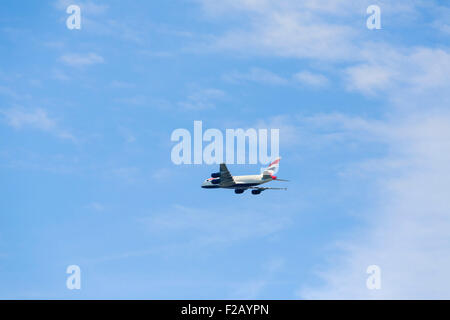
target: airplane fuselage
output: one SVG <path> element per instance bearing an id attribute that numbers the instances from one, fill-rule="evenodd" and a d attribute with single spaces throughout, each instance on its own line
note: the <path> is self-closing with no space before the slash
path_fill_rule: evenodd
<path id="1" fill-rule="evenodd" d="M 231 185 L 223 186 L 219 184 L 214 184 L 212 181 L 220 178 L 211 178 L 207 179 L 202 183 L 201 188 L 216 188 L 239 189 L 246 189 L 244 188 L 255 186 L 269 182 L 273 180 L 272 177 L 265 178 L 261 175 L 243 175 L 241 176 L 233 176 L 235 183 Z"/>

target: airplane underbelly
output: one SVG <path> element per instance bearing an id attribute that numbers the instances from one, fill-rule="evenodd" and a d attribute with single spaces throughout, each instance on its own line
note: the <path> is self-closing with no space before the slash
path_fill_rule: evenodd
<path id="1" fill-rule="evenodd" d="M 243 176 L 239 177 L 236 177 L 235 179 L 236 185 L 257 185 L 262 183 L 262 181 L 259 176 L 253 177 L 255 176 Z"/>

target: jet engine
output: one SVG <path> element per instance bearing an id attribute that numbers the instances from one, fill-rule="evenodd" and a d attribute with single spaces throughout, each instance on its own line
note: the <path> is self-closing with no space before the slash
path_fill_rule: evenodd
<path id="1" fill-rule="evenodd" d="M 216 172 L 218 173 L 212 173 L 211 176 L 213 178 L 219 178 L 220 176 L 220 172 Z"/>
<path id="2" fill-rule="evenodd" d="M 222 181 L 219 179 L 214 179 L 210 181 L 212 182 L 210 183 L 214 184 L 218 184 Z"/>

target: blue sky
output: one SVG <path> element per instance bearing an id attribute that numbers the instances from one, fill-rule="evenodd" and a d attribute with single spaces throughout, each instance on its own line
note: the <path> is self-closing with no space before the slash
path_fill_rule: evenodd
<path id="1" fill-rule="evenodd" d="M 450 93 L 450 9 L 445 1 L 282 1 L 186 0 L 163 2 L 84 1 L 61 1 L 5 2 L 0 13 L 0 175 L 0 298 L 224 299 L 241 298 L 279 299 L 358 298 L 450 298 L 450 235 L 450 206 L 448 194 L 450 177 Z M 193 131 L 193 120 L 203 120 L 203 128 L 280 128 L 280 177 L 290 179 L 288 191 L 267 191 L 258 196 L 236 195 L 230 190 L 201 190 L 200 183 L 218 169 L 216 165 L 174 165 L 171 160 L 171 133 L 179 127 Z M 366 267 L 375 264 L 382 269 L 382 290 L 366 289 Z M 66 29 L 66 7 L 72 3 L 81 7 L 81 30 Z M 81 267 L 81 290 L 66 289 L 66 267 L 75 264 Z M 366 29 L 367 7 L 372 4 L 380 5 L 382 30 Z M 229 165 L 232 174 L 259 173 L 261 165 Z"/>

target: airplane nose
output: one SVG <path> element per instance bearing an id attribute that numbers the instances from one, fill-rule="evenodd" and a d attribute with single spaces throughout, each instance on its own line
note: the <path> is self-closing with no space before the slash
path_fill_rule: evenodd
<path id="1" fill-rule="evenodd" d="M 201 185 L 202 188 L 211 188 L 212 184 L 211 181 L 207 180 L 205 180 Z"/>

